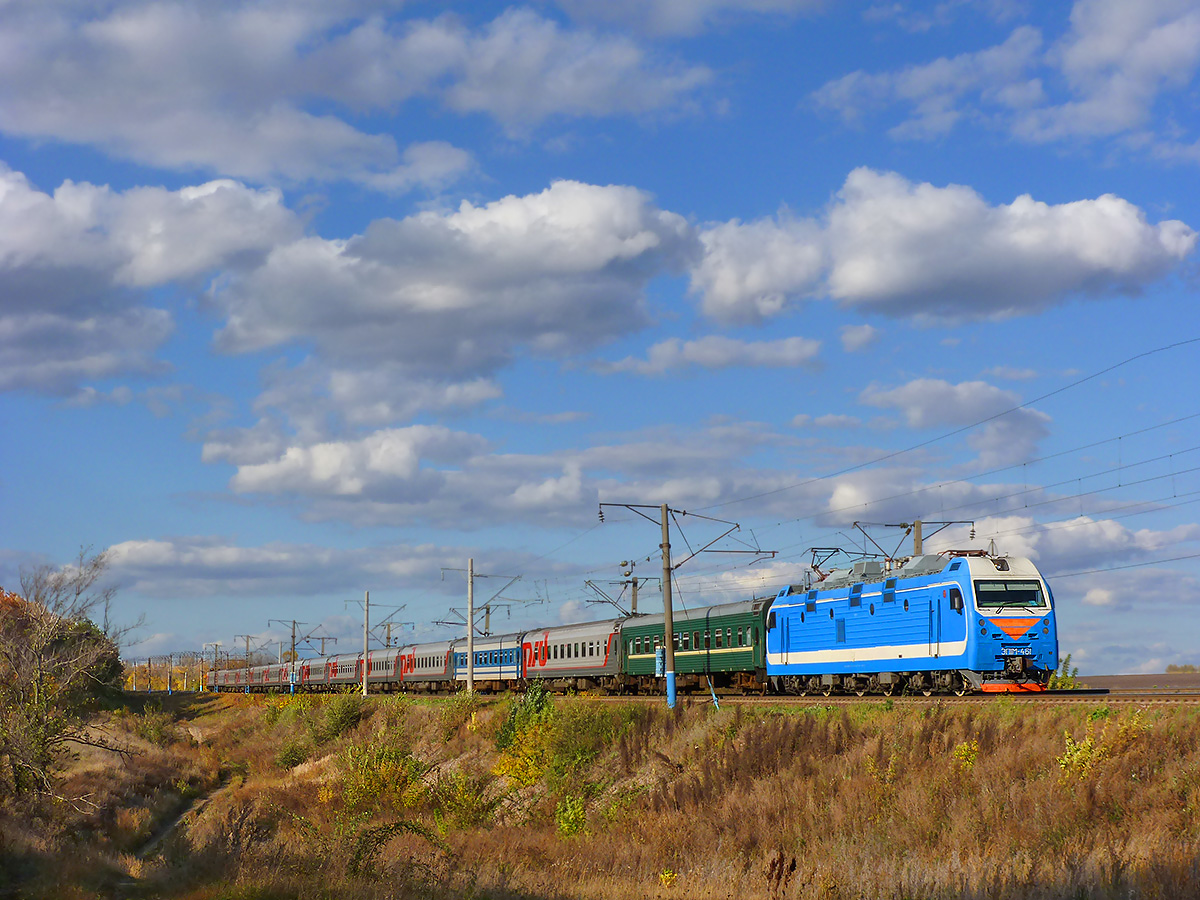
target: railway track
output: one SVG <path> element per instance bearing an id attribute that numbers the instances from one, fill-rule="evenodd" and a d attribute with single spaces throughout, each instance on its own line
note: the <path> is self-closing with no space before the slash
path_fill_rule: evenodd
<path id="1" fill-rule="evenodd" d="M 720 704 L 738 703 L 753 705 L 814 706 L 845 706 L 857 704 L 892 704 L 896 706 L 922 706 L 934 704 L 991 705 L 1008 702 L 1030 705 L 1089 704 L 1187 705 L 1200 703 L 1200 690 L 1163 689 L 1159 690 L 1099 690 L 1048 691 L 1038 694 L 941 695 L 903 695 L 891 697 L 878 696 L 832 695 L 799 696 L 791 695 L 716 695 Z M 663 702 L 664 697 L 652 695 L 592 696 L 607 702 Z M 680 703 L 688 705 L 713 703 L 711 696 L 695 694 L 680 697 Z"/>

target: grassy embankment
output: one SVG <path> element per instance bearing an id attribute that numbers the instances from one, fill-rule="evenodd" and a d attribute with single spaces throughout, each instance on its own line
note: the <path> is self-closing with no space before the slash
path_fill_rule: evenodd
<path id="1" fill-rule="evenodd" d="M 533 897 L 951 898 L 1195 898 L 1200 892 L 1200 709 L 1162 707 L 1143 711 L 1098 703 L 1067 707 L 1001 699 L 984 707 L 914 707 L 878 701 L 837 708 L 665 707 L 564 698 L 412 700 L 401 698 L 225 697 L 176 701 L 173 713 L 127 711 L 110 716 L 103 728 L 135 750 L 125 766 L 93 756 L 79 761 L 63 786 L 63 796 L 92 795 L 79 813 L 60 805 L 35 823 L 3 819 L 5 867 L 25 879 L 17 890 L 29 897 L 145 896 L 200 900 L 215 898 Z M 146 843 L 191 803 L 181 823 L 149 850 Z"/>

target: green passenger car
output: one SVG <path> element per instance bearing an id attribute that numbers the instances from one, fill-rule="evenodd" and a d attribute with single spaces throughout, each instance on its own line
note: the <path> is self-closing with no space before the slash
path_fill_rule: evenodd
<path id="1" fill-rule="evenodd" d="M 683 690 L 708 689 L 710 678 L 713 687 L 739 690 L 747 692 L 765 690 L 765 618 L 773 597 L 698 608 L 693 610 L 675 609 L 673 618 L 675 661 L 678 689 Z M 622 628 L 624 673 L 627 683 L 648 689 L 655 688 L 655 651 L 664 644 L 664 615 L 656 614 L 626 620 Z"/>

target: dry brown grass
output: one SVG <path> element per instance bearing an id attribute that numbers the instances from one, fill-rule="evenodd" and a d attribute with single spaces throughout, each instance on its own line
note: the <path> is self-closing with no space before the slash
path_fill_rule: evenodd
<path id="1" fill-rule="evenodd" d="M 145 753 L 109 788 L 108 817 L 88 830 L 31 833 L 26 846 L 35 869 L 73 840 L 79 865 L 37 882 L 44 896 L 88 896 L 83 864 L 134 883 L 143 895 L 184 898 L 434 897 L 551 898 L 725 897 L 810 900 L 975 898 L 1037 900 L 1144 897 L 1187 900 L 1200 896 L 1200 713 L 1184 708 L 1048 707 L 1033 701 L 1000 700 L 983 707 L 862 705 L 841 708 L 649 707 L 557 698 L 551 718 L 515 741 L 539 741 L 530 787 L 506 779 L 496 740 L 510 714 L 507 701 L 373 699 L 339 735 L 331 734 L 327 714 L 336 698 L 279 699 L 227 696 L 185 709 L 170 744 Z M 135 850 L 190 791 L 206 797 L 152 855 L 140 857 Z M 292 767 L 279 753 L 287 744 L 304 745 L 307 762 Z"/>

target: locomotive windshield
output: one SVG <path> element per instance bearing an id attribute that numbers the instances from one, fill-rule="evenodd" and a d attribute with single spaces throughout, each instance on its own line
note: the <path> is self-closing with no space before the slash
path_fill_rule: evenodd
<path id="1" fill-rule="evenodd" d="M 975 581 L 975 587 L 978 607 L 982 609 L 995 609 L 1003 607 L 1046 607 L 1039 582 L 1033 581 Z"/>

